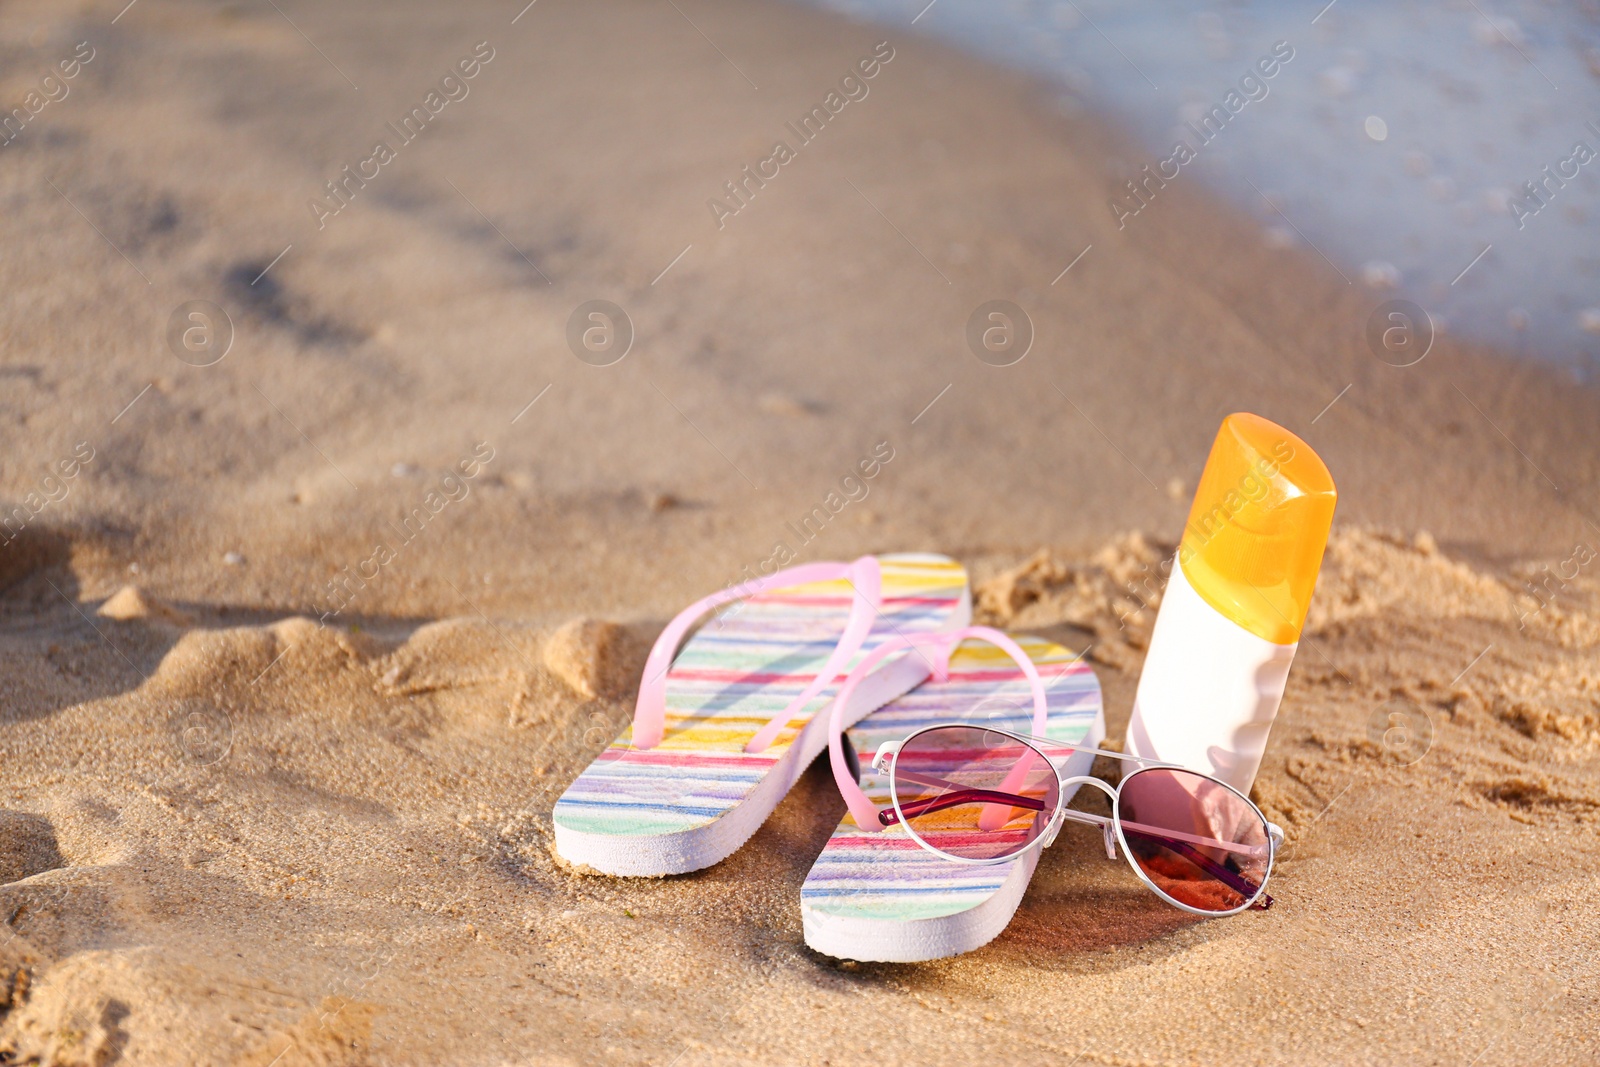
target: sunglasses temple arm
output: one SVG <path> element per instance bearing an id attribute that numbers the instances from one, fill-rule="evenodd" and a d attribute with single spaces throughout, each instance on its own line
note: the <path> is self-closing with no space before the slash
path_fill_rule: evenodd
<path id="1" fill-rule="evenodd" d="M 1188 842 L 1163 835 L 1130 828 L 1125 822 L 1123 826 L 1124 833 L 1149 840 L 1188 860 L 1235 891 L 1248 898 L 1260 893 L 1260 885 L 1252 883 L 1238 873 L 1216 862 Z M 1265 910 L 1271 906 L 1272 898 L 1264 893 L 1249 906 L 1257 910 Z"/>
<path id="2" fill-rule="evenodd" d="M 965 789 L 938 796 L 901 804 L 901 812 L 908 819 L 940 810 L 970 803 L 982 803 L 986 805 L 1003 805 L 1007 808 L 1022 808 L 1033 811 L 1044 811 L 1045 804 L 1037 799 L 999 791 L 976 789 Z M 885 827 L 897 824 L 901 820 L 893 808 L 885 808 L 878 813 L 878 821 Z"/>
<path id="3" fill-rule="evenodd" d="M 1141 834 L 1146 837 L 1159 839 L 1164 842 L 1169 840 L 1188 843 L 1190 845 L 1221 850 L 1255 858 L 1259 857 L 1264 851 L 1269 851 L 1276 846 L 1248 846 L 1220 840 L 1215 838 L 1187 834 L 1166 828 L 1139 823 L 1123 819 L 1121 824 L 1126 832 Z"/>
<path id="4" fill-rule="evenodd" d="M 1185 841 L 1193 845 L 1219 849 L 1253 857 L 1260 856 L 1260 847 L 1243 846 L 1213 838 L 1186 835 L 1179 832 L 1124 820 L 1122 824 L 1128 832 L 1140 833 L 1145 837 Z M 960 795 L 967 799 L 951 803 L 963 803 L 972 798 L 977 791 L 969 790 L 956 782 L 930 775 L 900 770 L 896 776 L 911 782 L 951 790 L 946 796 Z M 1113 821 L 1107 817 L 1063 808 L 1060 814 L 1065 819 L 1099 827 L 1110 825 Z M 1270 848 L 1275 849 L 1281 846 L 1283 831 L 1275 824 L 1267 823 L 1268 831 L 1272 841 Z M 901 805 L 909 818 L 933 809 L 911 810 L 922 801 Z M 1013 805 L 1027 807 L 1031 810 L 1043 810 L 1030 803 Z M 996 796 L 995 800 L 1004 800 L 1016 795 L 1008 793 L 1003 796 Z M 945 803 L 942 807 L 953 806 Z"/>

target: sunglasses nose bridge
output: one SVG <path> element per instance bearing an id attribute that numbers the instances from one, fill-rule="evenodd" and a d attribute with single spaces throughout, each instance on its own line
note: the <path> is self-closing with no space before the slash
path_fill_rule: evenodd
<path id="1" fill-rule="evenodd" d="M 1058 778 L 1062 797 L 1067 796 L 1073 787 L 1086 785 L 1100 790 L 1114 802 L 1117 795 L 1115 790 L 1108 783 L 1089 775 L 1082 775 Z M 1102 825 L 1103 838 L 1108 858 L 1114 861 L 1118 859 L 1117 842 L 1115 827 L 1110 821 Z M 1064 821 L 1064 815 L 1058 815 L 1058 820 Z M 1053 831 L 1049 838 L 1054 839 Z M 1065 809 L 1065 801 L 1061 806 Z"/>

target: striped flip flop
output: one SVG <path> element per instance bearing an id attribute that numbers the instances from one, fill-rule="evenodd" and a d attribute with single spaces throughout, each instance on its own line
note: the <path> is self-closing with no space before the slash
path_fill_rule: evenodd
<path id="1" fill-rule="evenodd" d="M 845 814 L 800 888 L 804 939 L 811 948 L 833 957 L 864 961 L 909 962 L 934 959 L 972 951 L 996 937 L 1011 920 L 1034 873 L 1040 850 L 1032 847 L 1014 860 L 987 865 L 957 863 L 930 853 L 909 836 L 901 824 L 864 833 L 854 814 Z M 1061 646 L 1035 637 L 1015 637 L 1016 659 L 991 641 L 1010 642 L 996 631 L 974 626 L 963 631 L 984 641 L 964 640 L 953 651 L 925 652 L 936 664 L 934 678 L 862 719 L 847 735 L 854 751 L 861 753 L 859 788 L 849 806 L 866 820 L 891 804 L 888 774 L 869 765 L 873 753 L 886 743 L 898 744 L 920 728 L 966 721 L 1018 733 L 1040 735 L 1072 745 L 1096 746 L 1106 733 L 1099 685 L 1091 669 Z M 1044 687 L 1044 730 L 1037 729 L 1031 682 L 1019 661 L 1025 655 Z M 853 770 L 841 751 L 831 759 L 842 790 L 850 800 Z M 1069 757 L 1061 775 L 1087 775 L 1094 755 L 1082 751 Z M 949 656 L 946 675 L 937 653 Z M 849 680 L 840 689 L 849 700 Z"/>
<path id="2" fill-rule="evenodd" d="M 922 635 L 964 627 L 971 616 L 966 571 L 947 556 L 899 553 L 842 563 L 805 564 L 711 595 L 686 609 L 663 630 L 647 661 L 633 722 L 567 789 L 552 810 L 556 852 L 565 860 L 611 875 L 656 876 L 700 870 L 729 856 L 756 831 L 823 746 L 836 682 L 885 641 L 900 635 Z M 902 653 L 881 658 L 839 714 L 849 724 L 921 683 L 930 669 L 922 656 Z M 689 628 L 712 611 L 712 617 L 691 637 Z"/>

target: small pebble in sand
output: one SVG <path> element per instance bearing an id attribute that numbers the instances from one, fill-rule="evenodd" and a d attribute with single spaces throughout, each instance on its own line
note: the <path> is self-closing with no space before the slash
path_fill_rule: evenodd
<path id="1" fill-rule="evenodd" d="M 657 514 L 678 506 L 680 502 L 676 497 L 668 493 L 654 493 L 648 499 L 648 510 L 653 514 Z"/>
<path id="2" fill-rule="evenodd" d="M 1374 115 L 1368 115 L 1364 122 L 1364 130 L 1367 137 L 1375 142 L 1384 142 L 1388 136 L 1388 129 L 1386 121 L 1381 117 Z"/>
<path id="3" fill-rule="evenodd" d="M 1414 539 L 1414 546 L 1416 550 L 1424 555 L 1431 556 L 1437 554 L 1438 548 L 1435 538 L 1426 530 L 1417 532 Z"/>
<path id="4" fill-rule="evenodd" d="M 240 553 L 236 551 L 228 551 L 223 556 L 223 564 L 230 566 L 243 566 L 246 561 L 244 556 Z"/>
<path id="5" fill-rule="evenodd" d="M 1168 480 L 1166 487 L 1166 492 L 1170 499 L 1181 502 L 1186 498 L 1186 485 L 1182 479 L 1174 477 Z"/>

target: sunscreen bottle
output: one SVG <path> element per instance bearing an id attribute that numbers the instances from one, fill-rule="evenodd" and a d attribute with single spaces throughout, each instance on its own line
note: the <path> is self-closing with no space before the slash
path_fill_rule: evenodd
<path id="1" fill-rule="evenodd" d="M 1127 749 L 1133 754 L 1178 764 L 1214 776 L 1248 795 L 1260 763 L 1314 590 L 1335 507 L 1337 492 L 1326 466 L 1307 444 L 1284 428 L 1254 414 L 1236 413 L 1224 419 L 1202 474 L 1151 637 L 1128 730 Z"/>

